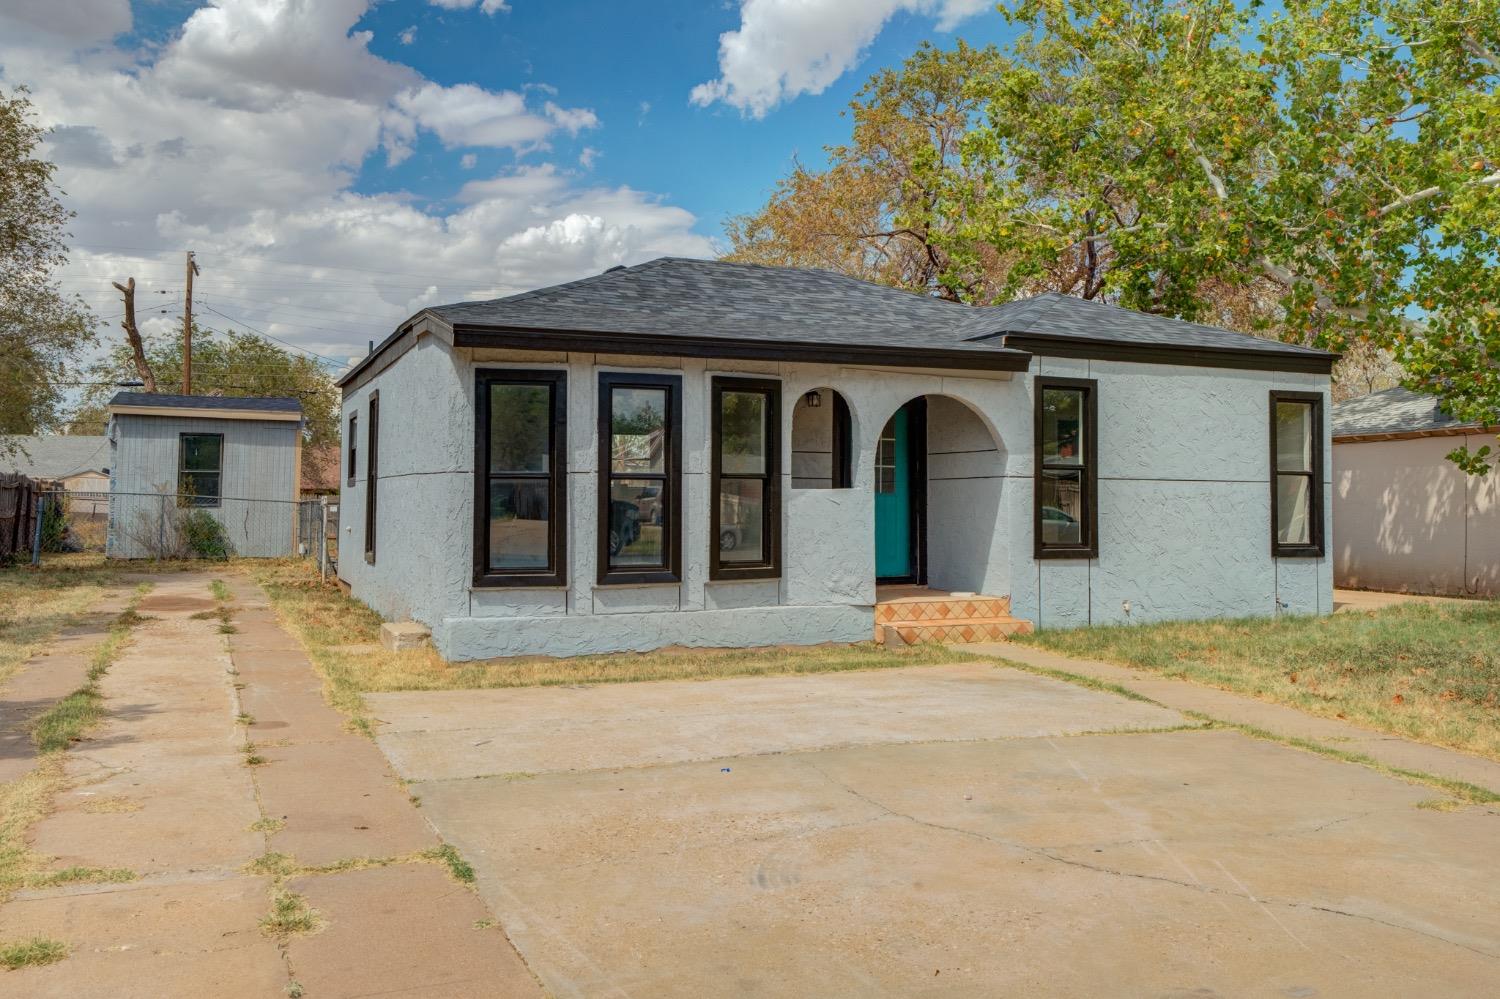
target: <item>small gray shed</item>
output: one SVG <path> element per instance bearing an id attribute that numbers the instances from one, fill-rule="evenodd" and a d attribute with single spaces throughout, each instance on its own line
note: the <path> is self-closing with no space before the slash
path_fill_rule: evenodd
<path id="1" fill-rule="evenodd" d="M 109 556 L 120 558 L 171 557 L 192 554 L 189 537 L 206 516 L 217 522 L 234 555 L 266 557 L 286 556 L 295 553 L 303 420 L 301 404 L 297 399 L 190 396 L 120 392 L 109 402 L 110 482 Z"/>

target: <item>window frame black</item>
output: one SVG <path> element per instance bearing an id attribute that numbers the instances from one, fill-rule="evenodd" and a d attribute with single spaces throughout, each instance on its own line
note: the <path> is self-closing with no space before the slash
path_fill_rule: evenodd
<path id="1" fill-rule="evenodd" d="M 558 369 L 527 369 L 477 368 L 475 375 L 475 414 L 473 586 L 479 588 L 534 587 L 566 587 L 568 575 L 567 523 L 569 515 L 567 495 L 567 371 Z M 490 482 L 494 478 L 547 480 L 549 512 L 548 539 L 548 567 L 541 569 L 494 569 L 490 567 L 488 522 Z M 548 472 L 493 474 L 490 468 L 490 387 L 497 384 L 544 385 L 550 389 L 549 466 Z"/>
<path id="2" fill-rule="evenodd" d="M 365 516 L 364 545 L 364 558 L 367 564 L 374 565 L 376 561 L 378 457 L 379 431 L 379 389 L 370 393 L 367 404 L 366 448 L 366 491 L 364 509 Z"/>
<path id="3" fill-rule="evenodd" d="M 781 576 L 782 537 L 781 524 L 781 406 L 782 384 L 779 380 L 730 376 L 712 376 L 709 397 L 711 409 L 709 575 L 711 581 L 775 579 Z M 725 391 L 761 395 L 766 399 L 766 450 L 763 474 L 723 473 L 722 468 L 722 398 Z M 762 515 L 761 532 L 763 560 L 753 563 L 741 562 L 723 563 L 719 542 L 722 512 L 720 498 L 721 483 L 724 479 L 762 481 Z"/>
<path id="4" fill-rule="evenodd" d="M 597 390 L 597 413 L 598 455 L 596 484 L 598 497 L 597 509 L 596 584 L 603 586 L 680 583 L 682 576 L 682 408 L 683 376 L 622 371 L 599 372 Z M 614 478 L 661 480 L 661 496 L 666 500 L 665 521 L 662 532 L 662 543 L 667 550 L 661 567 L 631 568 L 611 568 L 609 561 L 609 534 L 611 519 L 611 484 Z M 618 388 L 665 389 L 668 397 L 666 411 L 668 442 L 664 452 L 666 460 L 664 473 L 612 473 L 612 393 Z"/>
<path id="5" fill-rule="evenodd" d="M 352 487 L 356 484 L 357 462 L 357 449 L 358 411 L 350 413 L 348 421 L 347 474 L 347 485 Z"/>
<path id="6" fill-rule="evenodd" d="M 179 508 L 208 509 L 222 508 L 225 435 L 221 432 L 206 432 L 184 431 L 178 433 L 177 504 Z M 183 475 L 188 474 L 211 474 L 206 470 L 190 470 L 184 468 L 185 448 L 185 438 L 217 438 L 219 443 L 218 456 L 218 468 L 210 473 L 218 476 L 218 489 L 211 502 L 195 502 L 200 498 L 196 493 L 192 494 L 185 493 L 183 489 Z"/>
<path id="7" fill-rule="evenodd" d="M 1272 557 L 1279 558 L 1323 557 L 1326 552 L 1325 497 L 1324 487 L 1325 469 L 1325 394 L 1316 392 L 1273 390 L 1269 392 L 1269 436 L 1270 537 Z M 1277 459 L 1278 405 L 1283 402 L 1305 404 L 1312 406 L 1312 469 L 1308 472 L 1280 472 Z M 1279 519 L 1278 479 L 1283 475 L 1311 478 L 1309 543 L 1283 544 L 1279 541 L 1278 523 Z"/>
<path id="8" fill-rule="evenodd" d="M 1033 412 L 1034 434 L 1033 530 L 1035 559 L 1097 559 L 1099 554 L 1098 509 L 1098 379 L 1055 377 L 1037 377 L 1034 382 L 1034 403 Z M 1046 471 L 1082 471 L 1085 511 L 1081 522 L 1087 532 L 1079 545 L 1067 545 L 1045 542 L 1043 534 L 1043 480 Z M 1044 400 L 1047 390 L 1083 391 L 1084 451 L 1082 469 L 1078 464 L 1044 463 Z"/>

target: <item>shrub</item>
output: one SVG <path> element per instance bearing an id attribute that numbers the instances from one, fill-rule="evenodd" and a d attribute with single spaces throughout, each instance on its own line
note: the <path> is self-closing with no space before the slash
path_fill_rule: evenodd
<path id="1" fill-rule="evenodd" d="M 192 556 L 208 559 L 223 560 L 233 555 L 233 548 L 222 524 L 207 511 L 199 509 L 184 514 L 180 519 L 179 528 L 183 545 Z"/>

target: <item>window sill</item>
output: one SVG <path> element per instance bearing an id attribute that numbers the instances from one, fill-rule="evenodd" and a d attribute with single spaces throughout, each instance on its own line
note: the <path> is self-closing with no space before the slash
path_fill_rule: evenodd
<path id="1" fill-rule="evenodd" d="M 612 574 L 608 577 L 596 580 L 595 586 L 603 588 L 649 586 L 680 586 L 682 582 L 680 577 L 669 572 L 650 572 L 648 573 L 633 573 L 628 575 Z"/>
<path id="2" fill-rule="evenodd" d="M 1297 547 L 1295 548 L 1273 548 L 1272 554 L 1274 558 L 1320 558 L 1325 557 L 1325 552 L 1322 548 L 1312 547 Z"/>
<path id="3" fill-rule="evenodd" d="M 782 572 L 776 568 L 758 568 L 754 569 L 721 571 L 717 574 L 711 574 L 706 583 L 710 585 L 724 583 L 757 582 L 773 581 L 781 579 Z"/>
<path id="4" fill-rule="evenodd" d="M 487 576 L 474 579 L 470 587 L 475 590 L 498 590 L 524 588 L 529 589 L 551 589 L 566 590 L 568 585 L 565 579 L 550 575 L 546 576 Z"/>
<path id="5" fill-rule="evenodd" d="M 1099 556 L 1097 549 L 1048 549 L 1034 551 L 1034 559 L 1040 561 L 1064 560 L 1083 561 L 1097 560 Z"/>

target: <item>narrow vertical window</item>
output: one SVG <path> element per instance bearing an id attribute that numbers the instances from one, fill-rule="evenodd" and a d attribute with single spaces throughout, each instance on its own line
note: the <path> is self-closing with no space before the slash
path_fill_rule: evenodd
<path id="1" fill-rule="evenodd" d="M 1272 550 L 1277 557 L 1320 556 L 1324 555 L 1323 481 L 1323 395 L 1314 393 L 1271 392 L 1270 399 Z"/>
<path id="2" fill-rule="evenodd" d="M 474 583 L 480 586 L 546 586 L 566 584 L 566 374 L 560 371 L 480 370 L 477 375 Z"/>
<path id="3" fill-rule="evenodd" d="M 598 583 L 604 583 L 680 582 L 681 406 L 681 377 L 605 372 L 599 381 L 599 510 Z"/>
<path id="4" fill-rule="evenodd" d="M 219 507 L 221 503 L 221 488 L 223 453 L 223 434 L 179 434 L 179 449 L 178 505 L 185 507 Z"/>
<path id="5" fill-rule="evenodd" d="M 778 577 L 780 570 L 780 382 L 769 380 L 714 377 L 712 383 L 711 528 L 710 579 L 749 579 Z"/>
<path id="6" fill-rule="evenodd" d="M 378 456 L 379 390 L 372 392 L 369 399 L 367 416 L 365 522 L 365 561 L 374 565 L 376 557 Z"/>
<path id="7" fill-rule="evenodd" d="M 357 414 L 351 414 L 348 425 L 347 472 L 347 484 L 351 486 L 355 485 L 357 461 Z"/>
<path id="8" fill-rule="evenodd" d="M 1034 553 L 1036 558 L 1094 558 L 1098 556 L 1097 519 L 1097 382 L 1084 379 L 1039 378 L 1036 382 L 1035 426 Z"/>

